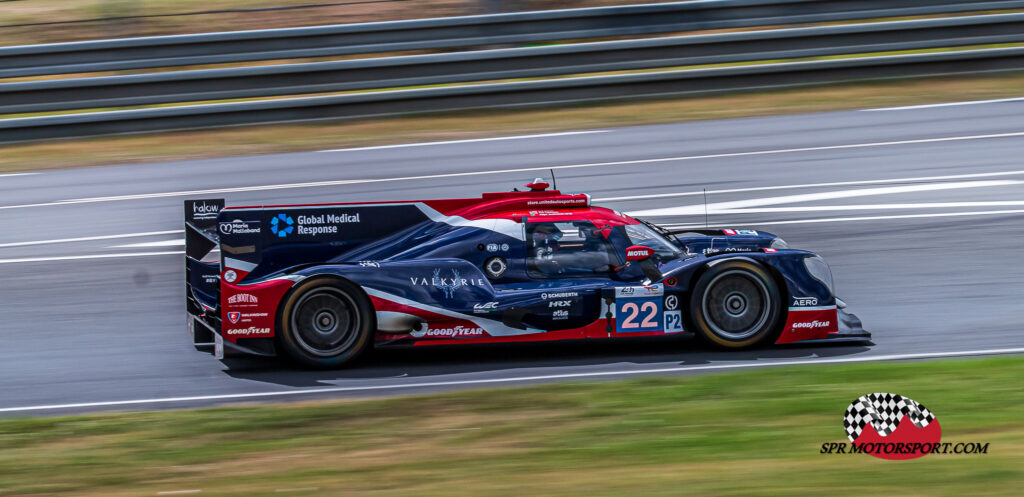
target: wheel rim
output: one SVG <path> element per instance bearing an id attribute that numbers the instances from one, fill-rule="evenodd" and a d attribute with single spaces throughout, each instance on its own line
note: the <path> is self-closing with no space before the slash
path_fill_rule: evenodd
<path id="1" fill-rule="evenodd" d="M 324 288 L 307 293 L 296 303 L 290 322 L 294 337 L 298 345 L 311 354 L 323 357 L 335 356 L 351 347 L 358 337 L 360 320 L 355 301 L 345 293 L 336 289 Z"/>
<path id="2" fill-rule="evenodd" d="M 737 270 L 730 270 L 716 276 L 708 285 L 702 299 L 702 309 L 708 326 L 717 335 L 729 340 L 738 341 L 750 338 L 762 330 L 770 315 L 771 298 L 767 287 L 763 281 L 745 271 Z"/>

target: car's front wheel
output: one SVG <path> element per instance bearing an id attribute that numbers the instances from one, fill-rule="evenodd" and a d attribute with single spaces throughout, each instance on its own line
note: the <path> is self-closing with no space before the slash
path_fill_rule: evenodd
<path id="1" fill-rule="evenodd" d="M 748 348 L 775 340 L 779 330 L 777 324 L 782 313 L 782 296 L 777 284 L 764 268 L 754 262 L 735 260 L 716 264 L 700 276 L 691 294 L 690 317 L 702 337 L 713 344 L 730 349 Z"/>
<path id="2" fill-rule="evenodd" d="M 343 366 L 357 359 L 372 344 L 374 323 L 374 316 L 372 306 L 359 287 L 345 280 L 329 278 L 316 278 L 302 283 L 290 292 L 283 302 L 279 325 L 281 344 L 290 357 L 305 365 L 320 368 L 334 368 Z"/>

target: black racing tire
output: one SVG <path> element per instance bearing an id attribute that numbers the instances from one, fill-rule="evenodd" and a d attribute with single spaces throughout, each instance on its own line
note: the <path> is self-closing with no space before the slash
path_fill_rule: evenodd
<path id="1" fill-rule="evenodd" d="M 774 278 L 760 265 L 752 261 L 732 260 L 713 265 L 699 277 L 690 298 L 690 318 L 701 337 L 712 344 L 726 349 L 738 349 L 751 348 L 774 341 L 781 330 L 778 323 L 782 315 L 783 296 Z"/>
<path id="2" fill-rule="evenodd" d="M 369 300 L 357 285 L 339 278 L 320 277 L 301 282 L 286 295 L 282 302 L 278 325 L 280 330 L 279 339 L 284 349 L 291 358 L 306 366 L 323 369 L 339 368 L 351 364 L 372 347 L 375 324 L 375 312 Z"/>

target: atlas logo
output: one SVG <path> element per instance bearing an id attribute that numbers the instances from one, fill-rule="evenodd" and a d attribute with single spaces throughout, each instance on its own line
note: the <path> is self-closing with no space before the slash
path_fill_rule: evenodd
<path id="1" fill-rule="evenodd" d="M 272 218 L 271 223 L 271 232 L 279 237 L 283 238 L 286 237 L 294 231 L 294 219 L 286 214 L 282 213 Z"/>
<path id="2" fill-rule="evenodd" d="M 559 310 L 555 310 L 552 315 L 554 320 L 557 320 L 568 319 L 569 315 L 569 310 L 560 309 Z"/>
<path id="3" fill-rule="evenodd" d="M 935 416 L 921 404 L 907 397 L 891 393 L 872 393 L 861 397 L 850 404 L 845 413 L 843 423 L 847 436 L 857 451 L 864 452 L 879 458 L 894 460 L 912 459 L 926 455 L 934 451 L 939 444 L 941 437 L 941 428 Z"/>

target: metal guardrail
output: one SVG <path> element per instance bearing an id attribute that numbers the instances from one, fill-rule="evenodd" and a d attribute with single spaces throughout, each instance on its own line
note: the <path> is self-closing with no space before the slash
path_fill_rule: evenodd
<path id="1" fill-rule="evenodd" d="M 6 142 L 209 127 L 351 118 L 468 109 L 538 105 L 614 99 L 731 91 L 761 88 L 789 87 L 853 81 L 925 76 L 1006 72 L 1024 70 L 1024 48 L 1000 48 L 968 51 L 813 61 L 619 75 L 600 76 L 365 93 L 361 94 L 216 104 L 0 120 L 0 142 Z"/>
<path id="2" fill-rule="evenodd" d="M 974 11 L 1024 8 L 1024 0 L 700 0 L 683 2 L 490 15 L 344 25 L 107 40 L 0 48 L 0 78 L 53 74 L 133 69 L 396 51 L 461 48 L 474 46 L 678 32 L 697 30 L 761 26 Z"/>
<path id="3" fill-rule="evenodd" d="M 457 53 L 283 65 L 0 84 L 0 113 L 21 113 L 261 97 L 535 77 L 706 64 L 714 64 L 988 44 L 1024 42 L 1024 14 L 999 14 L 993 15 L 775 30 L 577 44 L 560 46 L 491 50 Z"/>

